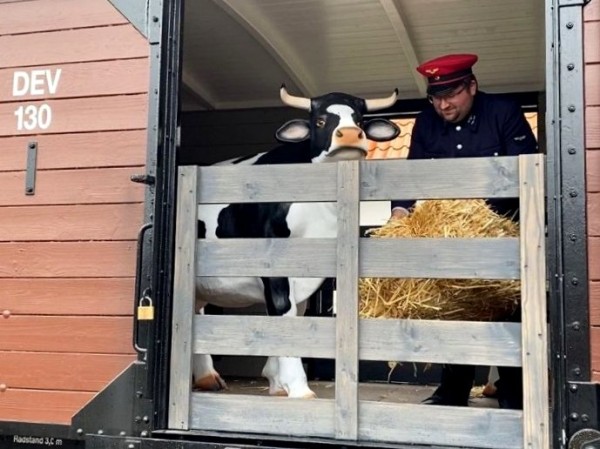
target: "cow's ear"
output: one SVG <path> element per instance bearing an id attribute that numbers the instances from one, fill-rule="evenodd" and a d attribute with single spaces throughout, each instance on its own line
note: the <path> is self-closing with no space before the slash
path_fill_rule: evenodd
<path id="1" fill-rule="evenodd" d="M 276 132 L 275 136 L 278 141 L 283 142 L 293 142 L 291 143 L 301 142 L 308 139 L 310 136 L 310 130 L 309 123 L 307 120 L 298 119 L 287 122 L 279 128 Z"/>
<path id="2" fill-rule="evenodd" d="M 397 125 L 389 120 L 380 118 L 376 118 L 366 122 L 363 127 L 366 134 L 369 139 L 375 141 L 380 142 L 392 140 L 400 134 L 400 130 Z"/>

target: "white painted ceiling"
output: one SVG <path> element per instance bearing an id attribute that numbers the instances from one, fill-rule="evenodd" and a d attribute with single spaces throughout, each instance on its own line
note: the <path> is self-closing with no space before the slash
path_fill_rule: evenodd
<path id="1" fill-rule="evenodd" d="M 477 53 L 480 59 L 474 68 L 481 89 L 491 92 L 511 92 L 540 91 L 544 89 L 544 0 L 185 0 L 182 104 L 184 110 L 229 109 L 281 106 L 278 94 L 280 84 L 285 82 L 290 92 L 297 95 L 314 96 L 333 91 L 341 91 L 364 97 L 385 95 L 398 88 L 401 99 L 424 98 L 424 81 L 414 69 L 419 63 L 446 53 Z"/>

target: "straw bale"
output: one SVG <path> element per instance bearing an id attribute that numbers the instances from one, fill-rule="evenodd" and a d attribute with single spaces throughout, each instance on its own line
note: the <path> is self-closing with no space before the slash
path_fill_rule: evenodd
<path id="1" fill-rule="evenodd" d="M 459 279 L 410 279 L 364 278 L 359 281 L 360 317 L 371 318 L 379 317 L 392 318 L 433 319 L 478 321 L 493 321 L 501 319 L 514 311 L 518 305 L 520 297 L 520 282 L 511 280 Z M 417 237 L 439 237 L 456 238 L 479 237 L 514 237 L 519 235 L 518 224 L 508 218 L 499 216 L 488 207 L 484 200 L 429 200 L 417 203 L 412 213 L 403 219 L 390 221 L 382 227 L 370 230 L 369 235 L 374 238 Z"/>

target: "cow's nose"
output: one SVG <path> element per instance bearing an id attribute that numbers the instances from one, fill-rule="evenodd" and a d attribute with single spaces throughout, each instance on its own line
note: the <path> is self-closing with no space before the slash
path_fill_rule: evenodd
<path id="1" fill-rule="evenodd" d="M 345 127 L 339 128 L 336 132 L 336 138 L 341 139 L 352 141 L 364 138 L 363 137 L 363 132 L 360 128 L 354 127 Z"/>

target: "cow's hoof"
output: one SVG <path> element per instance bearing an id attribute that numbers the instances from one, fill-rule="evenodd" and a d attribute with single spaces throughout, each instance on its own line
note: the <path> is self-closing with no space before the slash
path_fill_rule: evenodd
<path id="1" fill-rule="evenodd" d="M 280 388 L 278 389 L 269 390 L 269 395 L 273 396 L 286 397 L 288 396 L 287 390 Z"/>
<path id="2" fill-rule="evenodd" d="M 291 398 L 309 399 L 313 399 L 317 398 L 317 395 L 311 390 L 306 390 L 308 391 L 298 392 L 293 392 L 287 395 Z"/>
<path id="3" fill-rule="evenodd" d="M 227 385 L 225 381 L 221 378 L 219 374 L 215 372 L 216 373 L 209 374 L 197 380 L 194 380 L 194 390 L 207 391 L 218 391 L 227 389 Z"/>

